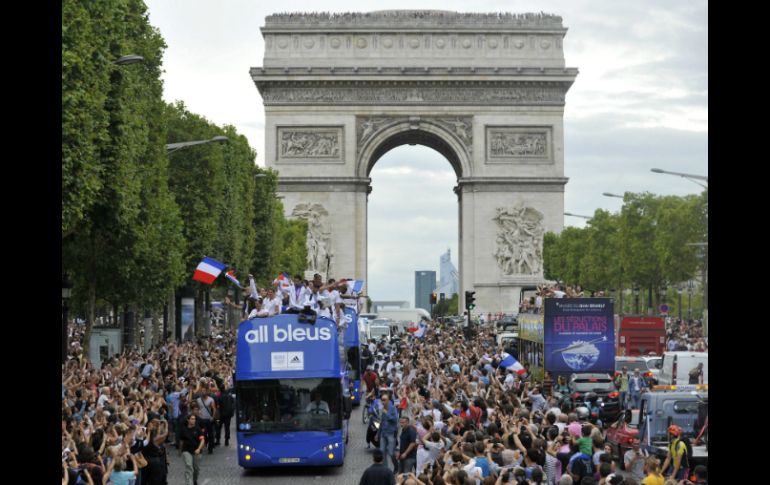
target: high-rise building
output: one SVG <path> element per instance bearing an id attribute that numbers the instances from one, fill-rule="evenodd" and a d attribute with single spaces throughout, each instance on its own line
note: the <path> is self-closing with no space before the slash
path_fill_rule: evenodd
<path id="1" fill-rule="evenodd" d="M 430 298 L 432 292 L 436 290 L 436 271 L 415 271 L 415 308 L 422 308 L 429 312 L 431 311 Z"/>
<path id="2" fill-rule="evenodd" d="M 455 266 L 451 261 L 450 249 L 447 249 L 447 252 L 440 257 L 440 281 L 437 293 L 444 293 L 446 299 L 450 299 L 452 295 L 459 292 L 459 274 Z"/>

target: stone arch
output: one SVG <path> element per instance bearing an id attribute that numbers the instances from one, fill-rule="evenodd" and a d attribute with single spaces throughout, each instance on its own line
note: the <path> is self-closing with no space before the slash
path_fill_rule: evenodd
<path id="1" fill-rule="evenodd" d="M 414 117 L 410 119 L 385 119 L 364 138 L 358 151 L 356 170 L 357 177 L 368 178 L 376 162 L 386 153 L 395 148 L 406 144 L 413 145 L 419 144 L 434 149 L 443 155 L 450 163 L 458 178 L 472 176 L 472 147 L 468 144 L 472 140 L 470 132 L 472 126 L 468 120 L 468 133 L 462 137 L 445 126 L 446 120 L 418 119 Z M 364 130 L 358 129 L 358 135 L 365 134 Z"/>

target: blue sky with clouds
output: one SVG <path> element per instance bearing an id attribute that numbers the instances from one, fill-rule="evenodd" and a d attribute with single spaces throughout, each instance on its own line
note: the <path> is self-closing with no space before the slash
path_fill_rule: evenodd
<path id="1" fill-rule="evenodd" d="M 264 43 L 259 30 L 268 14 L 284 11 L 365 11 L 387 9 L 433 9 L 486 12 L 545 12 L 560 15 L 568 31 L 564 41 L 566 65 L 581 71 L 567 95 L 565 111 L 565 175 L 570 179 L 565 192 L 565 211 L 589 216 L 598 208 L 617 211 L 622 201 L 602 196 L 602 192 L 649 191 L 661 194 L 685 195 L 698 192 L 701 187 L 678 177 L 651 173 L 649 168 L 708 175 L 708 3 L 704 1 L 672 1 L 616 2 L 609 0 L 514 1 L 462 1 L 368 1 L 283 1 L 277 9 L 271 3 L 248 0 L 146 0 L 151 23 L 160 30 L 168 45 L 164 59 L 164 96 L 167 101 L 183 100 L 190 109 L 219 124 L 232 124 L 247 137 L 258 153 L 258 163 L 264 166 L 264 115 L 261 98 L 249 75 L 249 67 L 262 65 Z M 451 189 L 457 182 L 448 162 L 438 153 L 422 146 L 402 146 L 387 153 L 372 170 L 373 190 L 369 200 L 369 293 L 381 300 L 414 300 L 414 270 L 438 269 L 440 254 L 450 247 L 457 266 L 457 199 Z M 565 216 L 565 225 L 583 226 L 584 220 Z"/>

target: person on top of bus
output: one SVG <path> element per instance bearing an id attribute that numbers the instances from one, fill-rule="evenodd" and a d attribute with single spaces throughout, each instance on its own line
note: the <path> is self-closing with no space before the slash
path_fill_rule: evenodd
<path id="1" fill-rule="evenodd" d="M 322 400 L 320 392 L 317 391 L 312 394 L 312 400 L 306 408 L 305 412 L 312 414 L 330 414 L 330 410 L 329 406 L 327 402 Z"/>

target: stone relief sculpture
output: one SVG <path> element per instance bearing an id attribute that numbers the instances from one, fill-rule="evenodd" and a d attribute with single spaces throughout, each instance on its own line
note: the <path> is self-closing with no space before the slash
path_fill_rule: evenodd
<path id="1" fill-rule="evenodd" d="M 383 25 L 416 26 L 439 25 L 443 26 L 464 25 L 484 25 L 538 27 L 548 27 L 563 28 L 562 17 L 556 15 L 543 13 L 523 13 L 519 14 L 505 13 L 465 13 L 437 10 L 383 10 L 374 12 L 318 13 L 306 13 L 302 12 L 274 14 L 266 17 L 266 26 L 280 26 L 288 24 L 297 25 L 322 26 L 338 26 L 342 25 L 361 26 Z"/>
<path id="2" fill-rule="evenodd" d="M 546 133 L 527 133 L 511 131 L 494 130 L 490 132 L 490 156 L 495 157 L 547 157 L 547 137 Z"/>
<path id="3" fill-rule="evenodd" d="M 335 132 L 301 131 L 291 131 L 287 130 L 281 132 L 280 147 L 280 156 L 286 158 L 338 158 L 340 153 L 339 133 Z"/>
<path id="4" fill-rule="evenodd" d="M 530 207 L 516 206 L 512 207 L 497 207 L 497 216 L 492 219 L 498 224 L 497 250 L 494 255 L 504 275 L 539 275 L 542 271 L 543 220 L 543 215 L 538 211 Z"/>
<path id="5" fill-rule="evenodd" d="M 559 83 L 551 83 L 541 86 L 520 86 L 513 82 L 510 86 L 478 87 L 460 81 L 443 87 L 419 87 L 387 85 L 375 82 L 349 86 L 330 86 L 321 84 L 299 87 L 290 84 L 272 83 L 260 88 L 264 105 L 350 103 L 373 105 L 404 105 L 438 103 L 446 103 L 476 105 L 536 105 L 563 106 L 565 102 L 565 94 L 570 85 Z"/>
<path id="6" fill-rule="evenodd" d="M 328 211 L 320 204 L 303 203 L 295 206 L 292 212 L 292 216 L 306 221 L 308 225 L 307 242 L 307 270 L 326 274 L 328 261 L 327 258 L 332 256 L 331 247 L 331 233 L 327 224 Z"/>
<path id="7" fill-rule="evenodd" d="M 436 124 L 456 135 L 466 147 L 470 154 L 472 151 L 472 116 L 451 118 L 439 117 L 420 117 L 416 123 Z M 400 116 L 392 117 L 361 117 L 357 118 L 357 151 L 360 153 L 364 145 L 373 137 L 376 132 L 385 128 L 389 125 L 400 123 L 407 121 L 410 117 Z"/>

